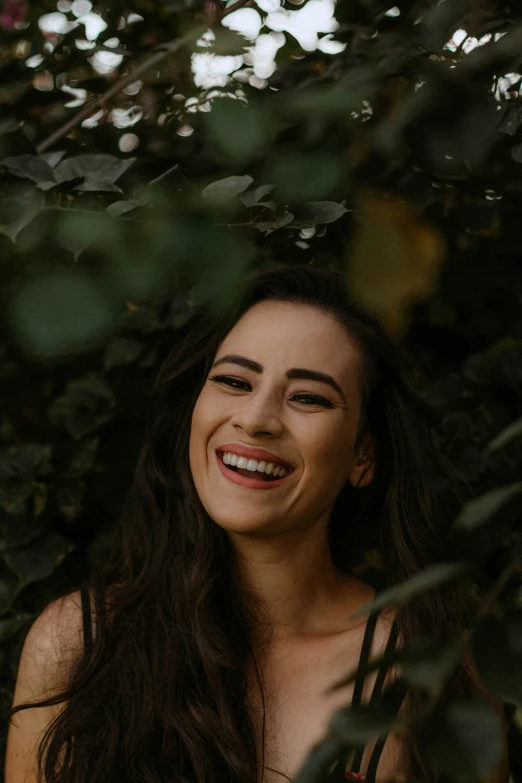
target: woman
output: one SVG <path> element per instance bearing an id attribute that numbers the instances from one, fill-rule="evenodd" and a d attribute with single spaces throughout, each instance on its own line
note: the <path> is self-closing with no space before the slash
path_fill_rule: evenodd
<path id="1" fill-rule="evenodd" d="M 85 619 L 83 640 L 78 592 L 48 606 L 33 625 L 24 644 L 14 700 L 16 719 L 49 710 L 36 728 L 47 731 L 30 761 L 34 782 L 37 759 L 47 783 L 131 783 L 277 783 L 294 777 L 311 748 L 321 739 L 334 708 L 379 697 L 395 679 L 398 672 L 382 669 L 330 693 L 329 685 L 394 645 L 426 632 L 440 639 L 454 639 L 468 622 L 472 604 L 465 587 L 423 595 L 395 615 L 391 610 L 363 619 L 355 613 L 374 596 L 374 590 L 350 570 L 368 532 L 383 545 L 383 585 L 400 582 L 443 556 L 442 530 L 452 515 L 440 482 L 449 471 L 432 446 L 417 400 L 401 378 L 396 351 L 378 324 L 358 310 L 347 294 L 344 275 L 303 266 L 266 272 L 253 280 L 232 319 L 198 316 L 164 362 L 155 385 L 152 410 L 134 481 L 119 528 L 120 540 L 111 557 L 91 575 L 94 628 L 90 624 L 87 591 L 81 591 Z M 327 779 L 407 780 L 442 781 L 425 758 L 412 732 L 374 740 L 350 758 L 330 759 Z M 6 783 L 22 782 L 15 769 L 27 764 L 31 725 L 9 728 Z M 468 667 L 460 667 L 446 693 L 483 694 L 482 688 Z M 47 687 L 63 691 L 29 711 L 39 692 L 29 687 L 30 674 L 45 668 Z M 423 711 L 424 694 L 410 691 L 394 707 L 409 719 Z M 43 664 L 54 657 L 54 679 Z M 507 779 L 502 767 L 494 780 Z"/>

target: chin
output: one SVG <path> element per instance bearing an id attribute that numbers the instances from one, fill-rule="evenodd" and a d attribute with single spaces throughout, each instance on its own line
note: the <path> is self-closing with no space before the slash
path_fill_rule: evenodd
<path id="1" fill-rule="evenodd" d="M 263 537 L 271 535 L 276 535 L 281 532 L 281 520 L 257 516 L 255 514 L 250 515 L 243 510 L 243 513 L 227 514 L 223 513 L 222 507 L 219 512 L 212 513 L 212 510 L 207 510 L 212 520 L 227 533 L 233 535 L 242 535 L 256 537 Z"/>

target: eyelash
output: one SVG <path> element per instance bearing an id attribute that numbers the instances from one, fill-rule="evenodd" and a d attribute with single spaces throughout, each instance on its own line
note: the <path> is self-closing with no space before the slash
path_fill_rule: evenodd
<path id="1" fill-rule="evenodd" d="M 241 383 L 244 391 L 244 386 L 251 386 L 247 382 L 239 379 L 224 375 L 215 375 L 209 376 L 208 380 L 217 383 L 222 383 L 236 389 L 241 389 Z M 320 395 L 306 394 L 296 394 L 293 399 L 297 397 L 304 397 L 313 400 L 315 404 L 318 404 L 331 409 L 335 407 L 330 401 Z M 240 386 L 233 386 L 234 383 Z"/>

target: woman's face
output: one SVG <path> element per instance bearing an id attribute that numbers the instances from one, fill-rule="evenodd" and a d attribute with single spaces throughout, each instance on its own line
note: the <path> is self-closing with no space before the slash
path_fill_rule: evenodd
<path id="1" fill-rule="evenodd" d="M 230 331 L 217 351 L 212 368 L 199 396 L 192 415 L 189 453 L 191 471 L 200 500 L 211 518 L 229 533 L 272 536 L 303 529 L 329 517 L 333 503 L 347 480 L 355 486 L 363 475 L 366 465 L 354 452 L 361 402 L 359 385 L 360 359 L 356 344 L 337 320 L 312 306 L 268 300 L 250 308 Z M 371 469 L 362 480 L 360 487 L 371 481 Z"/>

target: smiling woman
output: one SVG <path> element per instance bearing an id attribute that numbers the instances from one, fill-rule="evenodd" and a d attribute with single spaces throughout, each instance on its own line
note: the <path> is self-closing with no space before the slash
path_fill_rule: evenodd
<path id="1" fill-rule="evenodd" d="M 351 704 L 353 711 L 381 702 L 402 720 L 402 732 L 378 733 L 366 744 L 327 759 L 322 781 L 443 781 L 426 758 L 414 729 L 429 701 L 427 694 L 405 685 L 399 670 L 388 664 L 392 651 L 424 633 L 441 640 L 454 640 L 468 624 L 474 607 L 473 590 L 460 586 L 430 591 L 395 612 L 391 610 L 361 618 L 357 612 L 376 592 L 354 573 L 355 553 L 369 531 L 383 551 L 382 585 L 395 585 L 444 556 L 444 529 L 459 501 L 448 466 L 433 447 L 419 401 L 402 378 L 398 353 L 379 325 L 353 304 L 342 274 L 294 266 L 264 273 L 253 279 L 231 318 L 198 315 L 164 362 L 154 388 L 146 435 L 112 555 L 91 573 L 90 586 L 51 604 L 30 629 L 21 658 L 8 739 L 6 783 L 34 783 L 37 765 L 45 783 L 172 783 L 272 783 L 293 778 L 324 733 L 334 709 Z M 468 661 L 463 661 L 445 687 L 443 699 L 455 694 L 489 699 Z M 357 668 L 356 681 L 332 692 L 329 686 Z M 486 779 L 505 781 L 502 763 Z M 385 661 L 368 674 L 366 665 L 384 654 Z"/>

